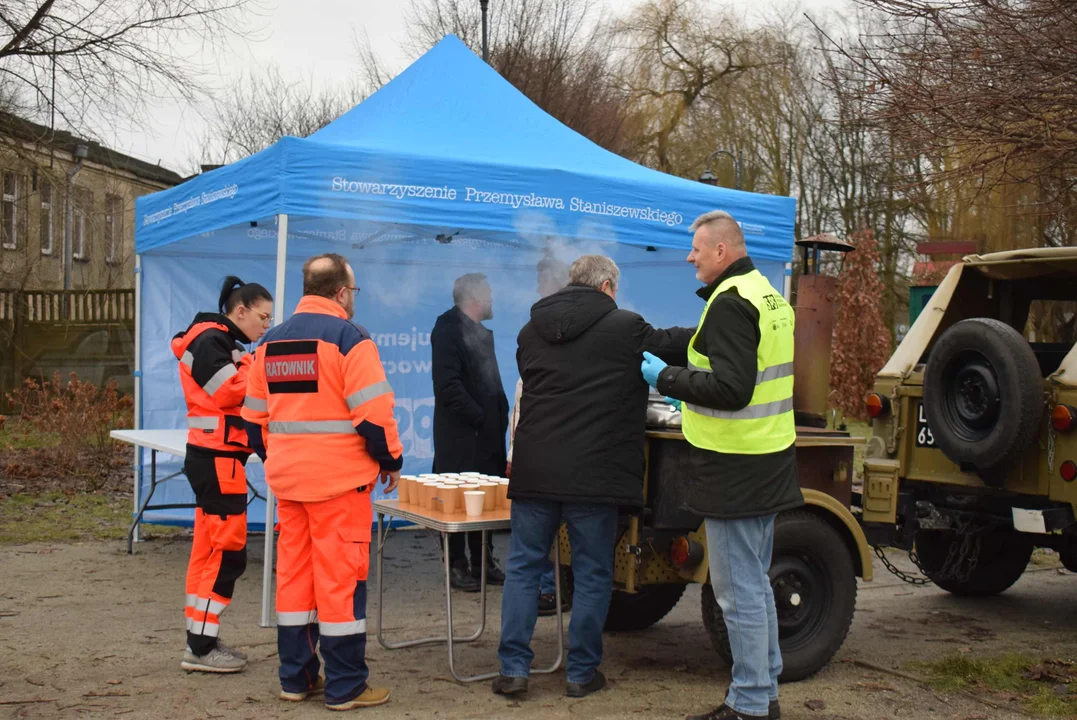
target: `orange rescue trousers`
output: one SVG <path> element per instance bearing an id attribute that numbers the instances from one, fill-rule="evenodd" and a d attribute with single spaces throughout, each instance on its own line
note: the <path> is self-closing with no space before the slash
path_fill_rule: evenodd
<path id="1" fill-rule="evenodd" d="M 325 664 L 325 701 L 329 705 L 345 703 L 357 697 L 365 690 L 369 672 L 365 659 L 366 637 L 366 583 L 368 575 L 372 516 L 370 485 L 331 499 L 319 502 L 299 502 L 280 499 L 278 509 L 279 527 L 276 598 L 281 687 L 288 692 L 304 692 L 313 687 L 319 675 L 318 645 Z"/>
<path id="2" fill-rule="evenodd" d="M 247 488 L 245 472 L 246 453 L 219 453 L 188 445 L 184 469 L 196 497 L 194 536 L 186 580 L 186 618 L 188 646 L 196 656 L 204 655 L 216 647 L 220 630 L 220 616 L 231 602 L 236 580 L 243 574 L 247 563 L 246 544 L 247 523 L 246 518 Z"/>

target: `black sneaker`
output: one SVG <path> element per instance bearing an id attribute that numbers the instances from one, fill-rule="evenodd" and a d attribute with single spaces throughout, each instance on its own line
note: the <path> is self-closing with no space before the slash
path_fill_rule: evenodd
<path id="1" fill-rule="evenodd" d="M 556 615 L 556 599 L 554 593 L 545 593 L 539 595 L 538 606 L 538 615 L 541 617 L 552 616 Z M 562 596 L 562 613 L 568 613 L 571 609 L 571 604 L 568 597 Z"/>
<path id="2" fill-rule="evenodd" d="M 487 562 L 486 579 L 488 584 L 499 585 L 503 585 L 505 581 L 505 574 L 491 557 Z M 472 564 L 471 573 L 476 582 L 481 582 L 481 569 L 477 562 Z"/>
<path id="3" fill-rule="evenodd" d="M 450 586 L 454 589 L 460 590 L 466 592 L 479 592 L 480 588 L 480 583 L 478 579 L 473 578 L 466 565 L 458 564 L 454 564 L 450 570 Z"/>
<path id="4" fill-rule="evenodd" d="M 511 677 L 498 674 L 500 675 L 492 681 L 492 691 L 496 694 L 510 696 L 526 693 L 528 689 L 528 678 L 524 677 Z"/>
<path id="5" fill-rule="evenodd" d="M 577 683 L 567 682 L 566 694 L 568 697 L 581 698 L 598 691 L 605 687 L 606 683 L 606 679 L 600 670 L 596 670 L 591 680 L 586 683 Z"/>
<path id="6" fill-rule="evenodd" d="M 768 720 L 780 720 L 781 716 L 780 706 L 778 699 L 770 700 L 768 711 Z"/>
<path id="7" fill-rule="evenodd" d="M 770 717 L 769 710 L 767 715 L 760 716 L 743 714 L 723 704 L 723 705 L 705 714 L 687 716 L 685 720 L 762 720 Z M 776 705 L 777 701 L 774 701 L 771 705 L 772 708 Z"/>

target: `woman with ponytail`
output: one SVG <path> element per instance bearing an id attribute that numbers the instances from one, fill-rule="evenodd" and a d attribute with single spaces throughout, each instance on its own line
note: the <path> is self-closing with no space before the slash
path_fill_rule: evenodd
<path id="1" fill-rule="evenodd" d="M 218 301 L 218 312 L 197 314 L 188 329 L 173 338 L 171 347 L 178 361 L 181 384 L 187 407 L 188 438 L 184 470 L 196 497 L 193 545 L 186 578 L 186 607 L 187 645 L 181 665 L 184 670 L 219 673 L 238 672 L 245 668 L 247 656 L 219 642 L 220 616 L 231 602 L 235 582 L 246 569 L 247 491 L 245 464 L 252 451 L 240 413 L 246 393 L 247 379 L 253 356 L 245 347 L 259 340 L 272 323 L 273 298 L 263 286 L 231 276 L 225 278 Z"/>

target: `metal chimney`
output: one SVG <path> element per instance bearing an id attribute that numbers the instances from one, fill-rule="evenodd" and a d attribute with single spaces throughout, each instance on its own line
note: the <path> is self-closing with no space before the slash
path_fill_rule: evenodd
<path id="1" fill-rule="evenodd" d="M 803 249 L 803 272 L 798 281 L 796 300 L 794 367 L 794 405 L 796 424 L 811 427 L 826 427 L 829 407 L 829 382 L 834 313 L 833 303 L 837 288 L 837 278 L 820 274 L 820 253 L 826 251 L 845 253 L 854 250 L 853 246 L 831 235 L 822 234 L 799 240 L 795 244 Z"/>

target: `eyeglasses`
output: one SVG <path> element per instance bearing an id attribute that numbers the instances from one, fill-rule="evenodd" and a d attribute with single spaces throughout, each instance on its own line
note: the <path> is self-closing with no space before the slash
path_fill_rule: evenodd
<path id="1" fill-rule="evenodd" d="M 264 326 L 268 326 L 272 324 L 273 316 L 270 314 L 265 313 L 252 309 L 252 311 L 260 317 Z"/>
<path id="2" fill-rule="evenodd" d="M 357 294 L 361 291 L 359 287 L 343 286 L 342 289 L 352 290 L 355 294 Z"/>

